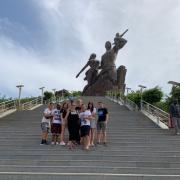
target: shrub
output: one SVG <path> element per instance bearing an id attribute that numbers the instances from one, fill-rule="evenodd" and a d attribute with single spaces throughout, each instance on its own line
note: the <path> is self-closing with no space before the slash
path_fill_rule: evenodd
<path id="1" fill-rule="evenodd" d="M 163 96 L 163 92 L 162 91 L 159 87 L 154 87 L 156 88 L 149 89 L 144 91 L 142 97 L 143 95 L 143 100 L 151 104 L 156 104 L 154 103 L 160 102 Z"/>

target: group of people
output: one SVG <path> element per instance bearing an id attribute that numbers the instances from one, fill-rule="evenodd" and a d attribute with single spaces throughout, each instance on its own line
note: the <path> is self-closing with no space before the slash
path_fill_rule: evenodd
<path id="1" fill-rule="evenodd" d="M 71 100 L 72 101 L 66 101 L 61 104 L 57 103 L 49 103 L 47 108 L 44 111 L 42 120 L 41 124 L 42 134 L 42 138 L 41 145 L 45 145 L 49 144 L 47 140 L 48 139 L 48 135 L 51 131 L 52 138 L 51 145 L 66 145 L 64 138 L 66 128 L 68 131 L 69 139 L 67 143 L 70 149 L 74 149 L 76 145 L 82 145 L 83 149 L 88 150 L 90 146 L 94 146 L 96 131 L 97 135 L 96 143 L 98 144 L 102 143 L 106 146 L 106 133 L 107 123 L 109 119 L 108 110 L 104 105 L 103 102 L 98 102 L 97 109 L 93 102 L 89 102 L 86 106 L 80 98 L 75 101 Z"/>

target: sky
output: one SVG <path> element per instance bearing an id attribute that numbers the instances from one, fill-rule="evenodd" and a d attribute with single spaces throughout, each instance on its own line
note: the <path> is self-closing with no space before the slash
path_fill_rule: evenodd
<path id="1" fill-rule="evenodd" d="M 166 83 L 170 80 L 180 82 L 180 35 L 179 31 L 180 27 L 180 0 L 85 0 L 1 0 L 0 4 L 0 96 L 5 95 L 8 97 L 18 97 L 18 91 L 15 85 L 23 84 L 22 96 L 36 96 L 41 94 L 39 87 L 45 86 L 46 90 L 50 91 L 54 88 L 59 90 L 63 88 L 69 90 L 82 90 L 86 84 L 83 72 L 77 80 L 75 76 L 86 63 L 91 53 L 96 53 L 99 61 L 105 50 L 104 45 L 107 40 L 113 42 L 114 37 L 117 32 L 121 33 L 128 28 L 129 30 L 124 37 L 129 41 L 124 48 L 120 50 L 116 62 L 117 69 L 121 65 L 125 65 L 127 69 L 126 85 L 136 91 L 139 84 L 152 88 L 158 85 L 167 95 L 172 87 Z"/>

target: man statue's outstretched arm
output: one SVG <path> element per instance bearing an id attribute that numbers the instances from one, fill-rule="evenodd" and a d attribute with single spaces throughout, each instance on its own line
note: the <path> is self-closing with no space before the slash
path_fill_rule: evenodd
<path id="1" fill-rule="evenodd" d="M 77 79 L 81 73 L 89 66 L 89 60 L 86 64 L 76 76 Z"/>

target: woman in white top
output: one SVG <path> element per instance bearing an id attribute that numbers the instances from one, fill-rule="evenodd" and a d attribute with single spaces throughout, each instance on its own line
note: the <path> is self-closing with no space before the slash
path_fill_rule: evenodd
<path id="1" fill-rule="evenodd" d="M 96 128 L 96 108 L 94 106 L 93 102 L 89 102 L 88 105 L 88 111 L 89 109 L 92 115 L 92 118 L 90 122 L 90 128 L 91 126 L 90 133 L 90 146 L 94 146 L 94 140 Z"/>
<path id="2" fill-rule="evenodd" d="M 81 111 L 79 115 L 81 122 L 81 142 L 83 146 L 84 149 L 87 150 L 89 149 L 90 141 L 90 122 L 92 118 L 92 116 L 90 110 L 87 109 L 86 105 L 83 104 L 81 108 Z"/>

